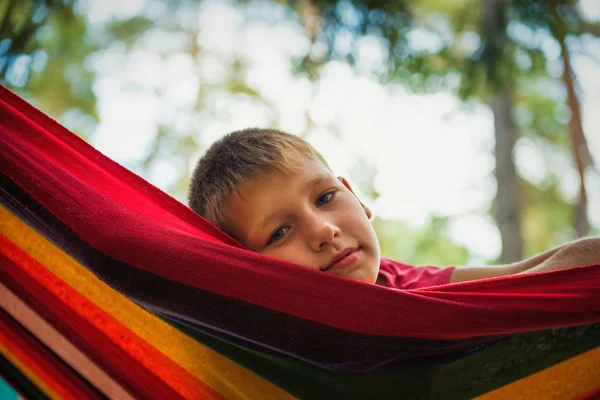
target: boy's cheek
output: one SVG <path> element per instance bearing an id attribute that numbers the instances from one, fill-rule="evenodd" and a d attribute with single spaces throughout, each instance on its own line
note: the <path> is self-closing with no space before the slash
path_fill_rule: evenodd
<path id="1" fill-rule="evenodd" d="M 289 244 L 285 246 L 280 246 L 273 249 L 269 249 L 261 254 L 285 261 L 304 266 L 311 267 L 309 257 L 294 244 Z"/>

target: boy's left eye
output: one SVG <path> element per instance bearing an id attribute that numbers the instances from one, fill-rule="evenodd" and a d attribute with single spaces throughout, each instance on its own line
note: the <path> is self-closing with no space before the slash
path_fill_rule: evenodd
<path id="1" fill-rule="evenodd" d="M 335 192 L 331 191 L 320 196 L 316 201 L 316 205 L 319 206 L 325 205 L 331 201 L 334 195 L 334 193 Z"/>
<path id="2" fill-rule="evenodd" d="M 285 227 L 284 228 L 280 228 L 275 231 L 268 240 L 267 245 L 269 245 L 282 239 L 286 234 L 289 230 L 289 228 Z"/>

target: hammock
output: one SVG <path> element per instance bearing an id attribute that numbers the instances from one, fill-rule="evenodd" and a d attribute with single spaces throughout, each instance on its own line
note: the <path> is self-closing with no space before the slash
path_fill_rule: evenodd
<path id="1" fill-rule="evenodd" d="M 325 274 L 251 253 L 189 209 L 110 159 L 6 89 L 0 88 L 0 373 L 10 386 L 29 398 L 246 398 L 250 399 L 321 398 L 470 398 L 482 395 L 486 398 L 585 398 L 600 390 L 600 266 L 583 266 L 571 269 L 403 291 L 394 290 Z"/>

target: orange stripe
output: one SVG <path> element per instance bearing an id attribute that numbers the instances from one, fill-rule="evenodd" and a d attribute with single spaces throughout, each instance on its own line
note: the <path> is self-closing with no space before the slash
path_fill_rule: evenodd
<path id="1" fill-rule="evenodd" d="M 293 397 L 273 384 L 189 337 L 166 323 L 147 312 L 118 293 L 96 278 L 93 274 L 22 222 L 0 205 L 0 231 L 32 257 L 42 264 L 54 275 L 83 296 L 175 362 L 198 379 L 204 382 L 226 398 L 265 399 L 292 399 Z M 37 273 L 31 272 L 39 280 L 44 281 Z"/>
<path id="2" fill-rule="evenodd" d="M 584 396 L 600 388 L 600 347 L 598 347 L 548 368 L 478 397 L 477 400 L 492 400 L 517 399 L 538 400 L 553 399 L 557 400 L 564 399 L 585 398 Z"/>

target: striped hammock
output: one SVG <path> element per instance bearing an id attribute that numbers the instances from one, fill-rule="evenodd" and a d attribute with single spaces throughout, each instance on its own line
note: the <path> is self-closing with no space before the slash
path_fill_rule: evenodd
<path id="1" fill-rule="evenodd" d="M 251 253 L 183 205 L 108 158 L 6 89 L 0 87 L 0 373 L 8 387 L 0 385 L 0 394 L 14 390 L 27 398 L 270 399 L 378 399 L 382 398 L 435 399 L 591 398 L 600 391 L 600 266 L 583 266 L 559 271 L 493 279 L 405 291 L 394 290 L 321 273 Z"/>

